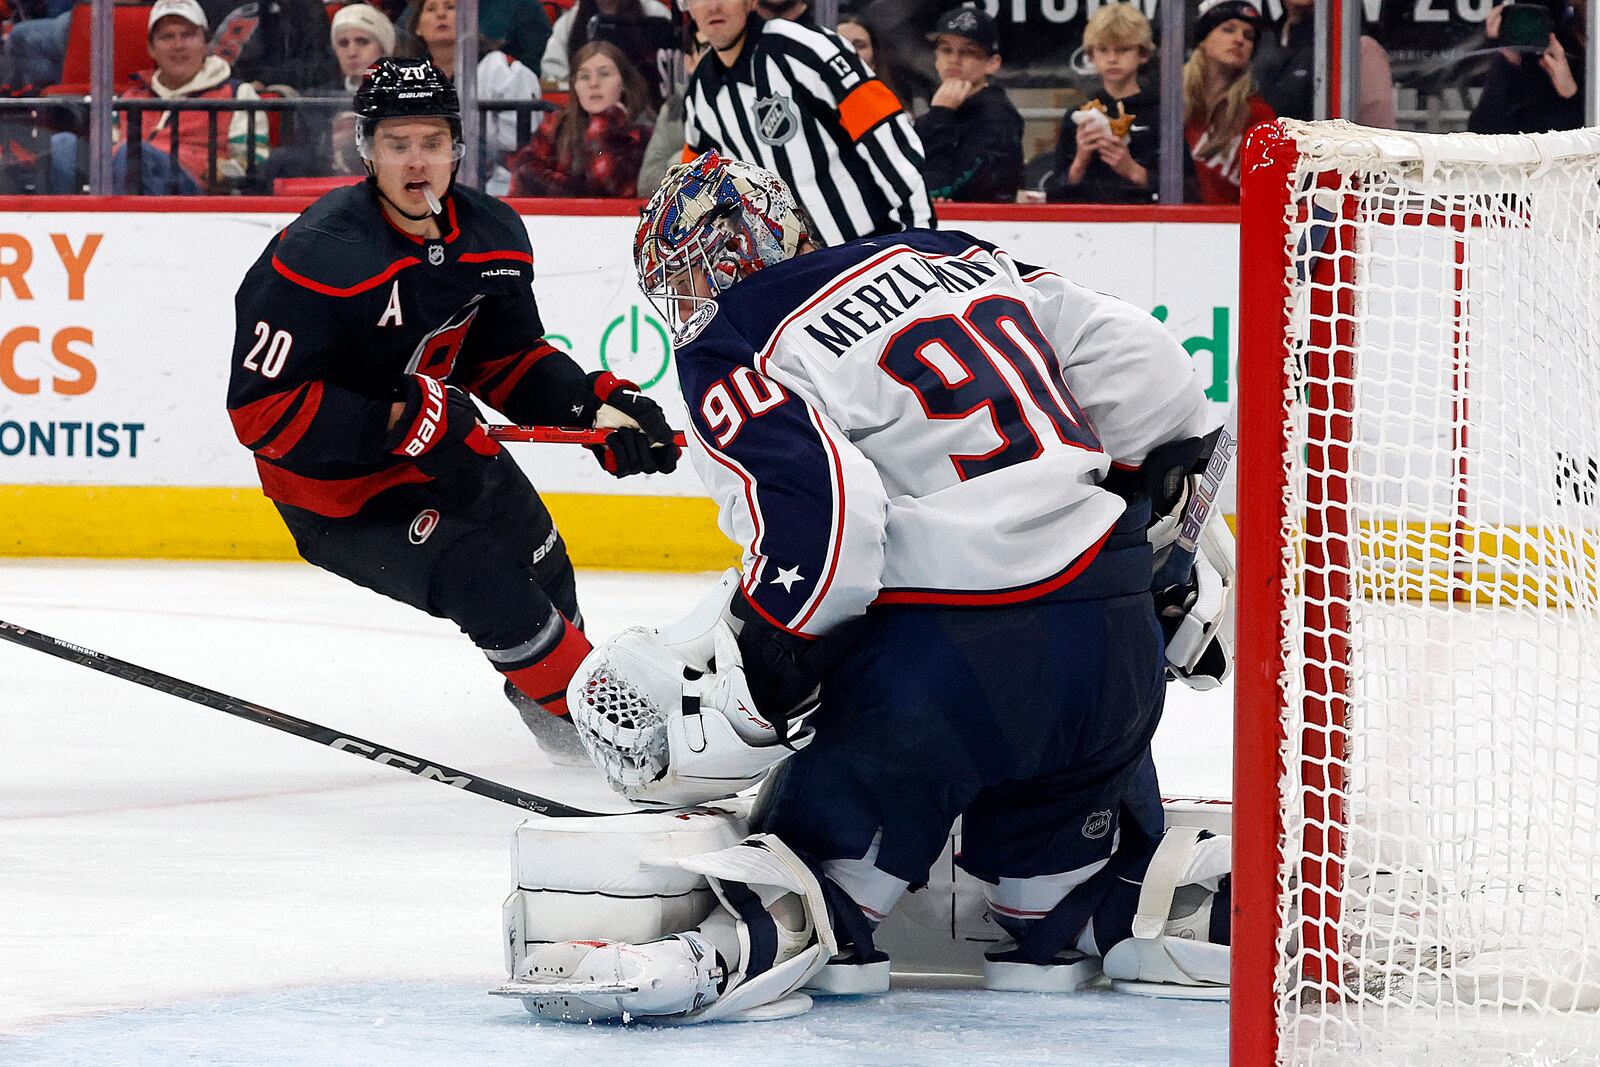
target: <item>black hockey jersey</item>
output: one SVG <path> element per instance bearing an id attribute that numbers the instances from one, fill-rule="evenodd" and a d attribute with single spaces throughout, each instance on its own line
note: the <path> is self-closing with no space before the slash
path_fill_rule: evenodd
<path id="1" fill-rule="evenodd" d="M 421 374 L 459 386 L 517 422 L 586 427 L 593 418 L 594 401 L 586 376 L 573 360 L 547 343 L 532 291 L 533 259 L 525 227 L 513 210 L 490 196 L 459 186 L 446 198 L 446 232 L 441 240 L 417 238 L 389 224 L 369 183 L 331 191 L 270 241 L 236 293 L 236 335 L 227 404 L 238 439 L 255 453 L 265 496 L 333 518 L 352 515 L 377 493 L 398 485 L 430 480 L 414 463 L 383 448 L 389 413 L 406 374 Z"/>

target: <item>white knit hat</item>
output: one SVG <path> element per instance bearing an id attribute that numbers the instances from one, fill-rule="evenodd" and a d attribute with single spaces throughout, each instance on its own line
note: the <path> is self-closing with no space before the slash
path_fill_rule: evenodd
<path id="1" fill-rule="evenodd" d="M 375 7 L 362 3 L 344 6 L 332 17 L 331 36 L 336 38 L 342 28 L 358 29 L 372 36 L 379 44 L 384 56 L 393 55 L 396 44 L 396 30 L 390 19 Z"/>

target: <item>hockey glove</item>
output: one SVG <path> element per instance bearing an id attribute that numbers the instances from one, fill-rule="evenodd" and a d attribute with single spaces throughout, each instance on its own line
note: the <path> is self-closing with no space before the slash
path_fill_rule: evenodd
<path id="1" fill-rule="evenodd" d="M 674 439 L 674 433 L 658 405 L 644 395 L 634 383 L 605 372 L 595 372 L 588 377 L 597 403 L 593 421 L 594 428 L 610 430 L 604 445 L 590 447 L 602 467 L 617 478 L 644 473 L 669 473 L 675 469 L 681 452 Z"/>
<path id="2" fill-rule="evenodd" d="M 783 630 L 762 616 L 744 595 L 735 593 L 729 606 L 730 614 L 742 623 L 738 635 L 738 644 L 748 686 L 757 706 L 776 728 L 780 739 L 785 739 L 789 720 L 800 718 L 815 708 L 822 677 L 831 661 L 836 642 L 808 638 Z"/>
<path id="3" fill-rule="evenodd" d="M 469 395 L 460 389 L 424 375 L 409 375 L 404 381 L 394 399 L 405 406 L 385 437 L 384 446 L 389 453 L 413 459 L 424 473 L 437 476 L 469 458 L 494 456 L 501 446 L 486 435 L 478 419 L 478 409 Z"/>
<path id="4" fill-rule="evenodd" d="M 1155 593 L 1157 612 L 1166 638 L 1166 656 L 1169 673 L 1195 690 L 1204 691 L 1218 687 L 1231 672 L 1230 636 L 1232 625 L 1229 611 L 1234 570 L 1234 544 L 1232 534 L 1219 514 L 1214 514 L 1203 530 L 1188 580 Z"/>

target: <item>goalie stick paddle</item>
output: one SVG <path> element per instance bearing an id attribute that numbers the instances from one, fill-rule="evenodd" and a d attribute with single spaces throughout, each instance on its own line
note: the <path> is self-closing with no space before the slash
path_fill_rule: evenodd
<path id="1" fill-rule="evenodd" d="M 611 429 L 579 429 L 541 426 L 489 425 L 485 431 L 490 438 L 498 441 L 544 443 L 562 443 L 595 446 L 603 445 Z M 686 437 L 681 431 L 674 434 L 674 442 L 680 447 L 686 447 Z"/>
<path id="2" fill-rule="evenodd" d="M 548 817 L 584 817 L 635 812 L 603 813 L 583 810 L 466 773 L 231 696 L 0 620 L 0 638 L 198 704 L 431 780 Z"/>

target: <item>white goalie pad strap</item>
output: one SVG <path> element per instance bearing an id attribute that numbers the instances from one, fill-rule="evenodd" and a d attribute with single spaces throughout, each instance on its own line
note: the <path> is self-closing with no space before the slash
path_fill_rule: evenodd
<path id="1" fill-rule="evenodd" d="M 1189 827 L 1170 827 L 1166 832 L 1145 873 L 1133 926 L 1133 937 L 1141 939 L 1151 939 L 1161 936 L 1171 915 L 1174 895 L 1179 886 L 1198 885 L 1211 892 L 1217 892 L 1221 878 L 1231 872 L 1231 838 L 1222 834 L 1201 838 L 1202 831 Z"/>
<path id="2" fill-rule="evenodd" d="M 1144 875 L 1135 916 L 1132 925 L 1133 938 L 1146 940 L 1162 936 L 1171 913 L 1174 895 L 1182 877 L 1189 867 L 1200 832 L 1187 828 L 1174 828 L 1166 831 L 1153 856 Z"/>
<path id="3" fill-rule="evenodd" d="M 707 877 L 727 913 L 737 918 L 741 914 L 736 902 L 730 899 L 732 883 L 750 889 L 769 912 L 791 910 L 783 906 L 797 900 L 804 922 L 799 934 L 786 930 L 786 924 L 779 922 L 779 950 L 770 968 L 752 975 L 749 932 L 740 921 L 741 966 L 718 1001 L 692 1015 L 708 1020 L 725 1018 L 781 999 L 798 990 L 838 953 L 838 942 L 830 922 L 822 886 L 814 872 L 777 837 L 759 833 L 728 849 L 676 861 L 680 867 Z"/>
<path id="4" fill-rule="evenodd" d="M 702 809 L 693 811 L 575 819 L 530 819 L 517 828 L 513 846 L 513 868 L 517 886 L 504 905 L 508 970 L 514 973 L 528 943 L 598 938 L 639 943 L 693 927 L 716 907 L 716 899 L 704 877 L 674 865 L 677 857 L 728 847 L 744 837 L 745 821 L 733 813 Z"/>
<path id="5" fill-rule="evenodd" d="M 1116 987 L 1125 991 L 1158 995 L 1176 995 L 1170 987 L 1228 987 L 1230 980 L 1231 950 L 1228 946 L 1181 938 L 1164 936 L 1153 940 L 1128 939 L 1113 947 L 1103 959 L 1104 974 L 1113 979 Z M 1119 983 L 1138 983 L 1130 988 Z"/>

